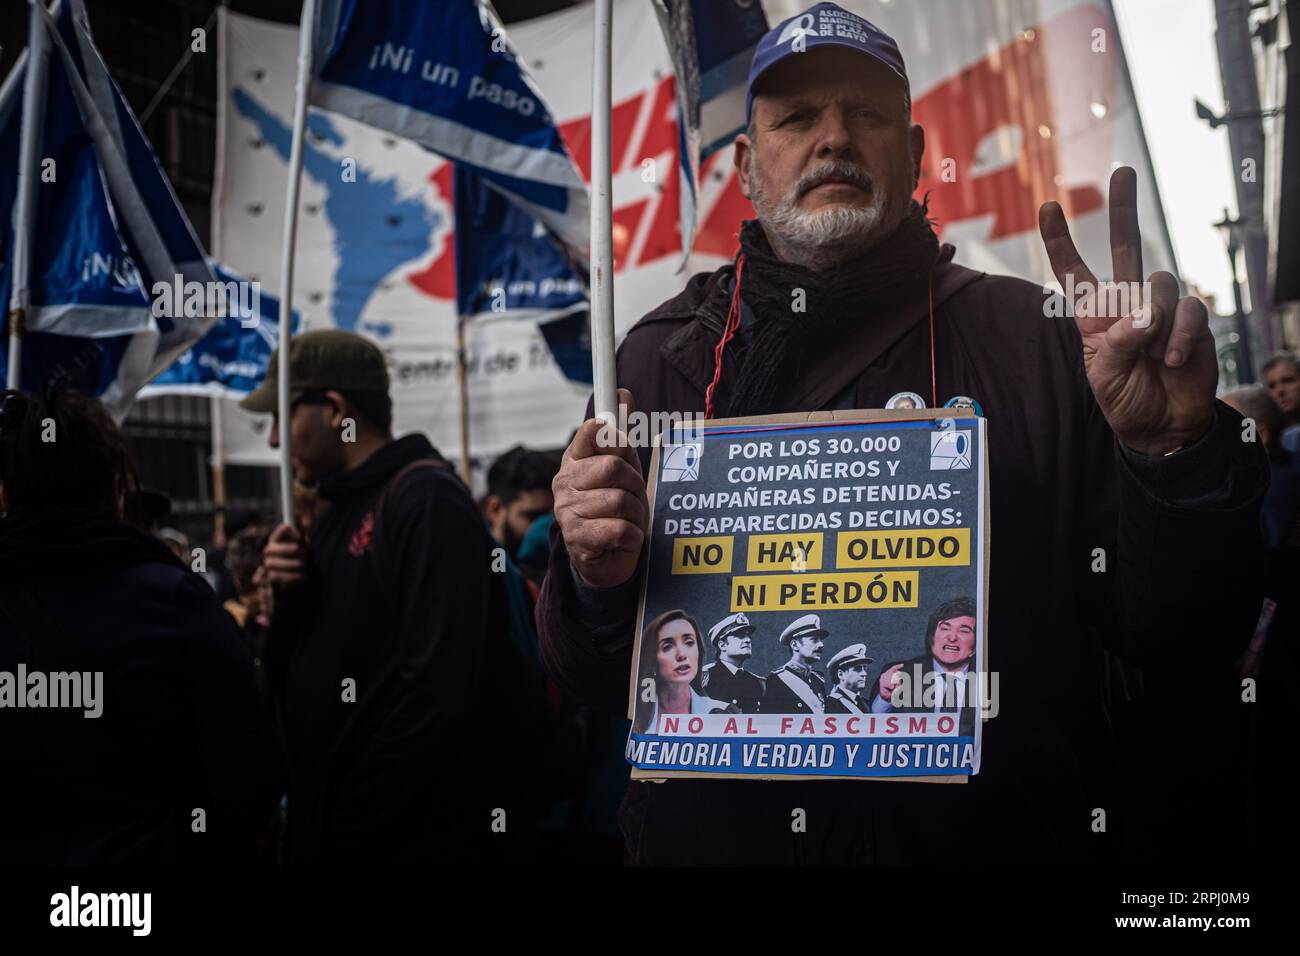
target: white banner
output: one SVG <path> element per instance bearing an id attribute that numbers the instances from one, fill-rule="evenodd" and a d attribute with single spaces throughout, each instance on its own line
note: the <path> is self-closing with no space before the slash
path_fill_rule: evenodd
<path id="1" fill-rule="evenodd" d="M 1061 200 L 1084 258 L 1101 276 L 1110 274 L 1105 187 L 1114 164 L 1127 162 L 1138 170 L 1146 271 L 1174 266 L 1110 6 L 1072 0 L 912 0 L 907 3 L 843 2 L 897 38 L 908 67 L 916 121 L 926 126 L 925 191 L 944 240 L 956 244 L 959 263 L 1046 283 L 1053 280 L 1037 231 L 1037 208 L 1046 199 Z M 373 337 L 390 356 L 398 431 L 423 430 L 449 456 L 459 452 L 450 166 L 436 156 L 343 117 L 313 111 L 306 151 L 294 302 L 308 328 L 343 326 Z M 651 5 L 643 0 L 615 0 L 612 142 L 616 257 L 615 308 L 619 333 L 681 288 L 693 272 L 713 269 L 732 258 L 740 221 L 753 211 L 739 192 L 728 149 L 703 163 L 696 249 L 681 273 L 674 89 L 670 61 Z M 279 293 L 279 244 L 294 81 L 297 30 L 221 10 L 219 128 L 212 245 L 216 258 Z M 472 455 L 491 456 L 514 443 L 562 446 L 580 419 L 589 391 L 562 378 L 532 321 L 503 318 L 469 327 Z M 592 11 L 588 4 L 510 27 L 508 33 L 549 102 L 579 166 L 588 174 Z M 767 0 L 764 5 L 773 24 L 809 5 L 805 0 Z"/>
<path id="2" fill-rule="evenodd" d="M 456 372 L 451 167 L 436 156 L 343 117 L 312 110 L 305 155 L 294 306 L 302 317 L 302 330 L 335 326 L 370 336 L 385 350 L 390 362 L 397 432 L 424 431 L 449 457 L 459 454 L 459 393 Z M 213 198 L 213 255 L 278 295 L 281 287 L 278 257 L 293 101 L 296 29 L 228 13 L 220 11 L 218 156 Z M 558 370 L 534 320 L 496 317 L 471 324 L 467 334 L 472 455 L 488 457 L 521 440 L 537 446 L 563 445 L 581 417 L 589 388 L 568 382 Z"/>

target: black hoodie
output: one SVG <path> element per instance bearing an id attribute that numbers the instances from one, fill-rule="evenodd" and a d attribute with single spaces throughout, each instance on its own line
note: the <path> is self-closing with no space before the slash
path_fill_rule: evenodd
<path id="1" fill-rule="evenodd" d="M 289 752 L 288 863 L 354 861 L 427 863 L 450 862 L 466 853 L 466 813 L 477 813 L 487 834 L 492 806 L 473 793 L 485 779 L 485 721 L 510 712 L 511 699 L 485 700 L 509 626 L 503 575 L 492 573 L 493 542 L 467 489 L 423 436 L 410 435 L 385 445 L 353 470 L 329 476 L 318 487 L 327 507 L 311 529 L 307 578 L 302 585 L 278 593 L 268 656 Z M 433 464 L 401 473 L 405 467 L 424 458 Z"/>
<path id="2" fill-rule="evenodd" d="M 98 717 L 86 717 L 84 709 L 16 708 L 13 696 L 0 698 L 0 747 L 6 763 L 5 784 L 0 790 L 0 862 L 47 864 L 192 863 L 243 858 L 252 852 L 253 838 L 274 807 L 273 738 L 234 624 L 203 579 L 183 567 L 162 543 L 119 522 L 84 511 L 13 515 L 0 520 L 0 677 L 13 691 L 19 672 L 102 674 Z"/>

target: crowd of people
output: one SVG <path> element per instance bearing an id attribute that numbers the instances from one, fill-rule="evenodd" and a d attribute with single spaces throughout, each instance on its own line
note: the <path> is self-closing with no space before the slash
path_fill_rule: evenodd
<path id="1" fill-rule="evenodd" d="M 392 438 L 386 369 L 379 350 L 355 335 L 329 332 L 302 335 L 293 346 L 294 400 L 295 469 L 318 493 L 295 495 L 295 522 L 278 525 L 259 514 L 231 515 L 224 547 L 194 549 L 185 534 L 165 526 L 166 496 L 140 487 L 124 436 L 97 402 L 54 383 L 41 395 L 6 392 L 0 416 L 0 671 L 103 675 L 102 714 L 84 721 L 80 711 L 34 706 L 0 712 L 24 786 L 5 788 L 3 857 L 6 862 L 108 863 L 233 861 L 300 864 L 351 859 L 433 863 L 472 860 L 615 863 L 621 858 L 614 813 L 628 774 L 621 753 L 628 723 L 622 714 L 593 711 L 564 694 L 543 673 L 532 613 L 544 568 L 558 453 L 516 446 L 493 462 L 479 502 L 422 435 Z M 357 444 L 311 440 L 337 416 L 357 422 Z M 275 394 L 271 379 L 248 404 Z"/>
<path id="2" fill-rule="evenodd" d="M 424 437 L 391 438 L 379 351 L 353 335 L 329 332 L 303 335 L 292 348 L 295 389 L 291 429 L 306 436 L 354 416 L 363 450 L 351 464 L 326 460 L 343 447 L 306 440 L 294 451 L 296 467 L 318 478 L 319 502 L 288 526 L 247 514 L 233 523 L 215 575 L 191 571 L 189 541 L 157 524 L 159 510 L 140 489 L 123 434 L 95 401 L 55 386 L 43 395 L 5 392 L 0 418 L 0 669 L 104 674 L 102 715 L 89 721 L 79 712 L 31 707 L 2 713 L 16 785 L 4 789 L 5 862 L 74 863 L 179 862 L 313 863 L 339 860 L 618 863 L 623 853 L 614 818 L 629 781 L 622 751 L 629 725 L 620 706 L 585 703 L 546 675 L 533 614 L 553 534 L 557 453 L 515 447 L 495 460 L 478 503 Z M 1265 366 L 1265 383 L 1227 391 L 1223 398 L 1253 424 L 1274 470 L 1262 511 L 1273 639 L 1241 653 L 1238 675 L 1274 677 L 1256 720 L 1230 721 L 1203 736 L 1238 761 L 1253 742 L 1257 760 L 1242 767 L 1242 785 L 1217 786 L 1219 803 L 1262 816 L 1281 795 L 1261 745 L 1283 733 L 1280 695 L 1293 651 L 1300 575 L 1300 363 L 1283 353 Z M 690 695 L 737 712 L 759 712 L 758 693 L 738 686 L 751 624 L 741 614 L 724 619 L 707 633 L 680 611 L 649 622 L 643 658 L 677 625 L 694 650 Z M 1144 693 L 1130 671 L 1112 710 L 1136 741 L 1169 728 L 1176 695 L 1188 690 L 1147 677 Z M 871 660 L 850 647 L 830 663 L 827 676 L 853 701 Z M 1231 709 L 1231 682 L 1219 678 L 1208 697 Z M 367 366 L 377 387 L 361 393 L 351 384 Z M 818 637 L 811 615 L 789 643 Z M 881 683 L 857 705 L 878 712 Z M 273 378 L 247 404 L 274 399 Z M 942 619 L 974 616 L 969 600 Z M 333 379 L 312 366 L 334 362 Z"/>
<path id="3" fill-rule="evenodd" d="M 1263 365 L 1264 382 L 1216 397 L 1217 365 L 1204 307 L 1165 272 L 1151 275 L 1146 321 L 1111 313 L 1049 318 L 1041 286 L 959 267 L 914 196 L 924 147 L 900 50 L 885 33 L 827 2 L 801 15 L 798 50 L 787 20 L 759 43 L 750 76 L 749 127 L 736 141 L 736 165 L 757 217 L 742 224 L 737 261 L 700 276 L 631 329 L 618 353 L 620 400 L 629 409 L 726 417 L 962 399 L 989 419 L 991 522 L 989 666 L 1001 674 L 1000 715 L 986 723 L 982 769 L 966 786 L 803 780 L 630 780 L 624 750 L 640 579 L 649 525 L 649 448 L 600 440 L 602 423 L 588 415 L 562 455 L 516 447 L 493 463 L 480 501 L 421 433 L 394 436 L 386 359 L 366 338 L 337 329 L 300 333 L 289 346 L 290 418 L 271 427 L 272 446 L 289 435 L 298 505 L 292 521 L 251 519 L 233 528 L 214 582 L 195 572 L 176 533 L 159 533 L 120 430 L 97 403 L 52 383 L 38 394 L 4 392 L 0 409 L 0 674 L 45 675 L 61 698 L 31 692 L 0 709 L 7 782 L 0 790 L 0 863 L 346 863 L 1057 863 L 1241 859 L 1243 842 L 1274 852 L 1283 817 L 1289 673 L 1297 631 L 1300 365 L 1287 353 Z M 814 614 L 788 623 L 789 670 L 814 691 L 780 704 L 775 680 L 742 682 L 748 622 L 728 617 L 705 634 L 685 611 L 652 620 L 641 668 L 666 678 L 656 709 L 733 708 L 892 709 L 863 645 L 848 646 L 817 672 L 821 627 Z M 1120 168 L 1110 184 L 1114 281 L 1143 280 L 1134 172 Z M 970 648 L 941 628 L 975 630 L 969 599 L 936 608 L 918 659 L 883 665 L 924 667 Z M 1063 288 L 1093 277 L 1074 246 L 1061 207 L 1047 202 L 1040 213 L 1043 241 Z M 243 407 L 276 415 L 277 356 Z M 791 833 L 791 807 L 806 813 L 807 829 Z"/>

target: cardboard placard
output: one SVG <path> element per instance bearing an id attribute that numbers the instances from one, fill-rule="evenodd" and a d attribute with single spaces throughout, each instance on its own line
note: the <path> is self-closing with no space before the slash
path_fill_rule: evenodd
<path id="1" fill-rule="evenodd" d="M 693 777 L 760 779 L 880 779 L 960 783 L 979 770 L 982 722 L 989 695 L 985 630 L 989 533 L 985 421 L 964 409 L 897 409 L 800 413 L 713 421 L 664 433 L 655 443 L 648 486 L 651 526 L 639 605 L 628 709 L 633 725 L 626 750 L 634 779 Z"/>

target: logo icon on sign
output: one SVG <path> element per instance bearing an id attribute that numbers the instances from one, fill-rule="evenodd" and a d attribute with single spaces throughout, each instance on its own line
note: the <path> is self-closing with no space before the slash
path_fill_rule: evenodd
<path id="1" fill-rule="evenodd" d="M 931 433 L 931 470 L 955 470 L 968 469 L 971 464 L 971 447 L 970 430 L 950 429 Z"/>
<path id="2" fill-rule="evenodd" d="M 695 481 L 699 476 L 699 464 L 702 452 L 700 444 L 684 444 L 670 447 L 666 454 L 661 473 L 664 482 Z"/>

